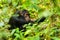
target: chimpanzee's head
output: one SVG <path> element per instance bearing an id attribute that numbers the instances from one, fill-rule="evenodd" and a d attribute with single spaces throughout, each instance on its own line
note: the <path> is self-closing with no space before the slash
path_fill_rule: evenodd
<path id="1" fill-rule="evenodd" d="M 24 17 L 26 21 L 29 21 L 30 19 L 30 15 L 28 10 L 17 10 L 16 14 L 20 15 L 18 16 L 20 17 Z"/>
<path id="2" fill-rule="evenodd" d="M 28 11 L 27 10 L 23 10 L 21 15 L 25 17 L 29 17 L 28 16 L 30 17 L 30 15 Z"/>
<path id="3" fill-rule="evenodd" d="M 20 10 L 15 13 L 20 15 L 18 16 L 24 16 L 25 17 L 30 16 L 29 12 L 26 10 Z"/>

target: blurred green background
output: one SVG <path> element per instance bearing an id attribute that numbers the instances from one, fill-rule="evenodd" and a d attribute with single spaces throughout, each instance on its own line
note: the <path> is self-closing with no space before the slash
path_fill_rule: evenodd
<path id="1" fill-rule="evenodd" d="M 60 0 L 0 0 L 0 40 L 60 40 Z M 43 21 L 45 22 L 41 22 L 38 26 L 37 23 L 34 23 L 31 27 L 29 22 L 29 24 L 26 24 L 23 26 L 27 28 L 27 31 L 25 32 L 19 31 L 19 28 L 14 29 L 12 30 L 8 30 L 8 26 L 9 28 L 10 26 L 8 23 L 10 18 L 14 13 L 16 10 L 16 9 L 21 10 L 25 9 L 29 11 L 30 15 L 31 18 L 35 20 L 44 16 L 45 17 L 47 18 Z M 26 37 L 24 36 L 29 35 Z"/>

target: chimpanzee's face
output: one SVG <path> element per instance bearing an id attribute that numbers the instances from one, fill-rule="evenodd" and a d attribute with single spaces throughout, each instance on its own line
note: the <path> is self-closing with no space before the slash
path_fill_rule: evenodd
<path id="1" fill-rule="evenodd" d="M 30 16 L 27 14 L 24 15 L 26 21 L 29 21 L 30 20 Z"/>
<path id="2" fill-rule="evenodd" d="M 23 12 L 22 10 L 23 16 L 27 16 L 28 15 L 29 17 L 29 12 L 27 10 L 23 10 Z"/>
<path id="3" fill-rule="evenodd" d="M 28 21 L 30 20 L 30 15 L 28 11 L 27 10 L 23 10 L 22 13 L 22 14 L 27 22 Z"/>
<path id="4" fill-rule="evenodd" d="M 26 13 L 22 16 L 26 17 L 30 17 L 31 16 L 27 13 Z"/>

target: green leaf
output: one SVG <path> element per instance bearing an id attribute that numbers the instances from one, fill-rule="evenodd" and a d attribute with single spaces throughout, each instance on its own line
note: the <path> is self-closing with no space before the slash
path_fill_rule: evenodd
<path id="1" fill-rule="evenodd" d="M 31 32 L 31 30 L 27 30 L 24 35 L 30 34 Z"/>
<path id="2" fill-rule="evenodd" d="M 28 40 L 40 40 L 39 36 L 35 36 L 33 37 L 28 37 Z"/>
<path id="3" fill-rule="evenodd" d="M 53 40 L 60 40 L 60 38 L 56 37 L 52 37 Z"/>
<path id="4" fill-rule="evenodd" d="M 0 26 L 1 28 L 4 24 L 4 22 L 0 22 Z"/>
<path id="5" fill-rule="evenodd" d="M 33 3 L 38 4 L 39 2 L 39 0 L 32 0 Z"/>

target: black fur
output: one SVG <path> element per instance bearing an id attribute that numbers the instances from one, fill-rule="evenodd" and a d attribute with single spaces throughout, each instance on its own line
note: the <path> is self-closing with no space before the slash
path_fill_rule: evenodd
<path id="1" fill-rule="evenodd" d="M 12 16 L 10 19 L 8 24 L 10 24 L 11 28 L 10 26 L 9 31 L 10 29 L 14 29 L 18 27 L 18 29 L 19 27 L 21 31 L 22 29 L 24 29 L 22 30 L 27 29 L 22 26 L 25 24 L 27 24 L 31 22 L 31 23 L 34 22 L 30 20 L 30 16 L 27 10 L 22 10 L 24 11 L 18 11 L 14 14 L 19 14 L 19 16 Z M 24 15 L 26 14 L 29 15 L 25 17 Z M 28 17 L 27 21 L 25 18 L 27 18 Z"/>

